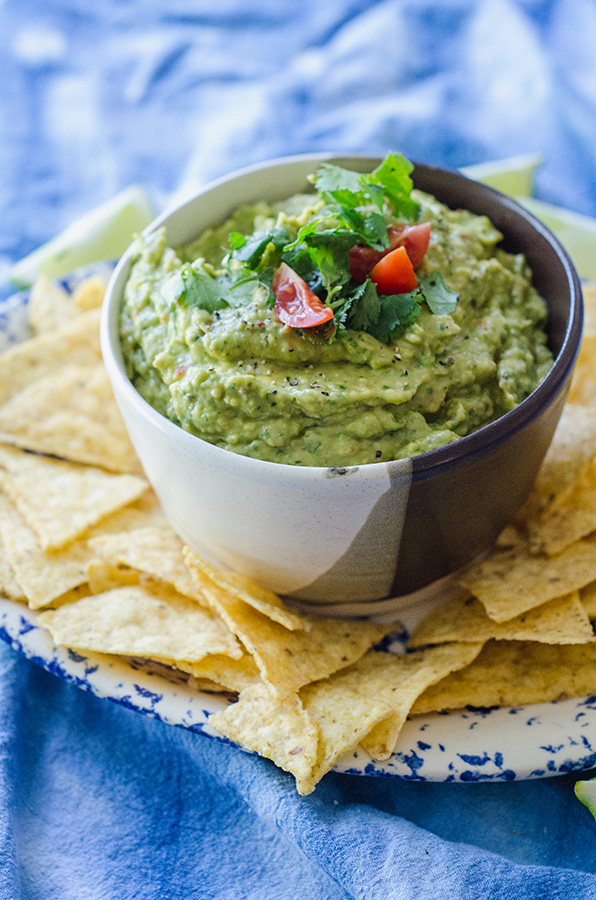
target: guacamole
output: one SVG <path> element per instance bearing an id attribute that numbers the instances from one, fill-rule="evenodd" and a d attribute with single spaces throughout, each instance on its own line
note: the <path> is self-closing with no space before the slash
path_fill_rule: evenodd
<path id="1" fill-rule="evenodd" d="M 156 409 L 185 430 L 229 451 L 274 462 L 308 466 L 351 466 L 410 457 L 447 445 L 511 410 L 533 391 L 553 364 L 545 333 L 546 306 L 531 284 L 531 274 L 522 255 L 511 255 L 497 246 L 502 236 L 486 217 L 450 208 L 406 183 L 400 198 L 393 182 L 380 167 L 370 176 L 326 172 L 313 181 L 317 191 L 276 203 L 241 207 L 227 222 L 204 233 L 190 247 L 170 248 L 164 228 L 137 239 L 121 315 L 121 339 L 128 374 L 137 391 Z M 414 250 L 407 242 L 413 223 L 418 229 Z"/>

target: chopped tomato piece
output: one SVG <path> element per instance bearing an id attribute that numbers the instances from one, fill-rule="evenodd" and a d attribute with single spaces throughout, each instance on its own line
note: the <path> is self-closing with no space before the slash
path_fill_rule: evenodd
<path id="1" fill-rule="evenodd" d="M 369 276 L 372 269 L 387 251 L 380 251 L 370 247 L 360 245 L 356 245 L 348 251 L 348 268 L 351 278 L 358 283 L 363 283 Z"/>
<path id="2" fill-rule="evenodd" d="M 378 292 L 385 295 L 407 293 L 414 290 L 418 284 L 412 263 L 405 248 L 401 246 L 385 254 L 374 267 L 370 275 L 371 279 L 376 285 Z"/>
<path id="3" fill-rule="evenodd" d="M 272 288 L 276 298 L 275 307 L 275 312 L 280 321 L 293 328 L 308 328 L 321 325 L 334 317 L 333 309 L 324 305 L 320 299 L 297 273 L 283 261 L 274 274 Z"/>
<path id="4" fill-rule="evenodd" d="M 397 247 L 404 246 L 415 270 L 420 265 L 429 246 L 431 230 L 431 223 L 425 222 L 420 224 L 403 226 L 397 225 L 389 226 L 387 230 L 390 247 L 385 250 L 376 250 L 370 247 L 356 245 L 348 253 L 348 264 L 350 276 L 358 283 L 364 282 L 376 264 L 385 256 Z"/>
<path id="5" fill-rule="evenodd" d="M 396 242 L 391 244 L 391 249 L 404 246 L 414 269 L 418 268 L 425 256 L 429 246 L 431 231 L 431 222 L 424 222 L 416 225 L 408 225 L 403 228 L 397 238 Z"/>

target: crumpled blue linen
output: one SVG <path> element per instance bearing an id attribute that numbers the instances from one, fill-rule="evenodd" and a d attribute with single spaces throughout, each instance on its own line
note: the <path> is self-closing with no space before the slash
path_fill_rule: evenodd
<path id="1" fill-rule="evenodd" d="M 49 238 L 74 218 L 134 181 L 145 186 L 159 208 L 233 168 L 288 153 L 327 149 L 379 152 L 396 149 L 415 159 L 454 167 L 521 153 L 539 152 L 545 159 L 536 183 L 538 197 L 590 214 L 596 214 L 596 8 L 595 0 L 338 0 L 289 2 L 112 0 L 90 5 L 83 0 L 4 0 L 0 5 L 0 270 Z M 82 692 L 0 645 L 0 900 L 104 900 L 217 898 L 221 900 L 332 900 L 348 898 L 574 900 L 596 897 L 596 824 L 572 794 L 577 774 L 538 781 L 489 784 L 436 784 L 329 774 L 310 797 L 298 798 L 291 779 L 267 761 L 187 731 L 168 726 Z"/>
<path id="2" fill-rule="evenodd" d="M 193 898 L 225 900 L 374 900 L 424 898 L 548 898 L 554 900 L 582 900 L 596 896 L 596 844 L 590 815 L 572 796 L 571 778 L 508 784 L 433 784 L 329 774 L 309 797 L 297 798 L 291 778 L 264 760 L 179 728 L 159 723 L 68 685 L 0 645 L 1 736 L 0 897 L 39 900 L 189 900 Z"/>

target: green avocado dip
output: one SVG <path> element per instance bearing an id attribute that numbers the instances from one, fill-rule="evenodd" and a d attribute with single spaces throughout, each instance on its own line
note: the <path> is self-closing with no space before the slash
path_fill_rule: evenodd
<path id="1" fill-rule="evenodd" d="M 409 161 L 391 153 L 375 171 L 364 175 L 324 163 L 312 179 L 315 191 L 280 202 L 239 208 L 228 221 L 203 233 L 192 245 L 171 249 L 164 227 L 137 239 L 121 315 L 121 341 L 128 374 L 137 391 L 158 411 L 190 433 L 227 450 L 268 461 L 305 466 L 349 466 L 410 457 L 447 445 L 510 411 L 536 388 L 553 363 L 545 335 L 546 306 L 531 284 L 531 274 L 522 254 L 512 255 L 497 247 L 502 236 L 486 217 L 450 208 L 412 186 Z"/>

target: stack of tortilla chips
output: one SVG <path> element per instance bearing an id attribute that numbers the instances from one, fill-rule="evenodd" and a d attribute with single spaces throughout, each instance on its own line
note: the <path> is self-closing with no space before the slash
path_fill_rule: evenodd
<path id="1" fill-rule="evenodd" d="M 377 761 L 391 756 L 407 716 L 466 706 L 516 705 L 596 692 L 596 644 L 591 619 L 596 616 L 596 370 L 589 350 L 581 356 L 571 399 L 533 493 L 516 523 L 505 531 L 493 555 L 456 576 L 462 592 L 441 604 L 415 629 L 406 654 L 383 652 L 378 643 L 397 626 L 302 616 L 248 577 L 216 569 L 183 544 L 165 520 L 139 465 L 114 400 L 101 359 L 98 330 L 104 283 L 89 278 L 71 294 L 44 278 L 33 289 L 28 311 L 33 337 L 0 355 L 0 593 L 11 601 L 27 603 L 57 644 L 74 650 L 156 661 L 187 677 L 196 690 L 222 693 L 222 710 L 209 717 L 213 728 L 237 743 L 268 758 L 295 777 L 299 793 L 307 794 L 344 753 L 360 745 Z M 588 323 L 585 347 L 596 338 Z"/>

